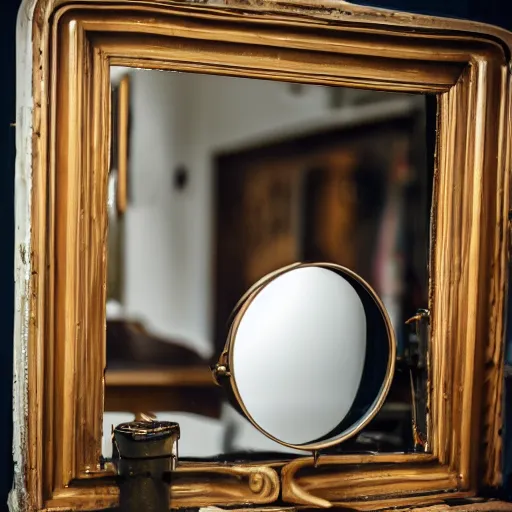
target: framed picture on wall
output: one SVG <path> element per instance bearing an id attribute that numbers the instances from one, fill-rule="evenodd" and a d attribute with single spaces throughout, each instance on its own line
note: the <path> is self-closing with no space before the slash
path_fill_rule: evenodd
<path id="1" fill-rule="evenodd" d="M 127 193 L 130 121 L 130 75 L 126 74 L 117 82 L 111 84 L 111 142 L 110 169 L 108 183 L 108 222 L 107 249 L 108 253 L 107 264 L 107 300 L 122 301 L 123 253 L 123 219 L 127 206 Z"/>

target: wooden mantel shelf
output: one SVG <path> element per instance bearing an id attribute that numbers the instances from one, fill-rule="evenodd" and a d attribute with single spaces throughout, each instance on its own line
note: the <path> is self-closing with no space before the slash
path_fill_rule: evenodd
<path id="1" fill-rule="evenodd" d="M 220 417 L 220 391 L 215 384 L 209 368 L 205 366 L 173 367 L 153 367 L 113 369 L 105 371 L 105 411 L 116 412 L 131 412 L 135 414 L 143 412 L 188 412 L 216 418 Z"/>
<path id="2" fill-rule="evenodd" d="M 107 370 L 105 374 L 105 383 L 107 387 L 127 387 L 140 386 L 163 387 L 183 387 L 187 386 L 198 387 L 214 387 L 215 385 L 210 369 L 206 366 L 190 367 L 185 367 L 163 367 L 132 369 L 117 369 Z"/>

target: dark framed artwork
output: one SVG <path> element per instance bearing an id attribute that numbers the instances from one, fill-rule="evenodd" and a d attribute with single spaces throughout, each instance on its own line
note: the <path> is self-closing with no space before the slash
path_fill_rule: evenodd
<path id="1" fill-rule="evenodd" d="M 430 202 L 432 175 L 426 160 L 425 113 L 423 108 L 417 107 L 390 118 L 349 127 L 324 131 L 218 155 L 215 164 L 216 223 L 215 236 L 215 306 L 216 346 L 221 347 L 225 339 L 225 326 L 231 310 L 240 296 L 257 280 L 269 272 L 296 261 L 329 261 L 351 268 L 368 281 L 399 313 L 400 318 L 408 318 L 428 302 L 428 273 Z M 403 341 L 399 341 L 399 350 L 404 351 Z"/>

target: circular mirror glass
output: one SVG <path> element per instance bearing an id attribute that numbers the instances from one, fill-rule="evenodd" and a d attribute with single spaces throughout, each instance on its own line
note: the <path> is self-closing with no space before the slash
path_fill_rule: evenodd
<path id="1" fill-rule="evenodd" d="M 395 343 L 391 324 L 383 306 L 373 290 L 359 276 L 337 265 L 325 264 L 301 264 L 276 272 L 259 282 L 246 294 L 235 315 L 224 354 L 225 368 L 239 410 L 264 434 L 283 445 L 306 450 L 315 450 L 334 445 L 354 435 L 370 421 L 382 404 L 388 391 L 394 369 Z"/>

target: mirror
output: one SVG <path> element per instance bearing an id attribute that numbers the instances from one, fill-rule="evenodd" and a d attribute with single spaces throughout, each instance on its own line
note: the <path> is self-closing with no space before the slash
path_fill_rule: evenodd
<path id="1" fill-rule="evenodd" d="M 228 376 L 236 404 L 251 423 L 268 437 L 285 446 L 307 450 L 317 450 L 337 444 L 357 433 L 375 415 L 388 392 L 394 368 L 396 347 L 393 330 L 387 313 L 374 291 L 357 275 L 340 266 L 329 264 L 299 264 L 272 274 L 247 295 L 233 321 L 226 347 L 214 371 L 214 375 Z"/>
<path id="2" fill-rule="evenodd" d="M 237 412 L 213 380 L 210 369 L 226 343 L 232 310 L 250 288 L 263 277 L 298 261 L 324 261 L 348 268 L 367 282 L 381 300 L 392 327 L 395 344 L 395 370 L 385 402 L 371 422 L 344 443 L 326 447 L 327 453 L 408 452 L 427 449 L 415 442 L 416 428 L 424 435 L 427 426 L 426 347 L 415 328 L 404 323 L 428 304 L 429 223 L 433 169 L 428 141 L 436 138 L 426 106 L 436 100 L 426 96 L 297 84 L 223 76 L 112 67 L 112 152 L 108 196 L 107 365 L 105 374 L 104 457 L 111 457 L 110 427 L 146 414 L 181 424 L 180 458 L 206 460 L 263 460 L 300 456 L 304 451 L 275 442 Z M 297 445 L 327 434 L 322 430 L 303 437 L 300 432 L 277 433 Z M 320 401 L 305 413 L 313 418 Z M 366 319 L 367 334 L 376 323 Z M 303 316 L 288 325 L 298 326 Z"/>

